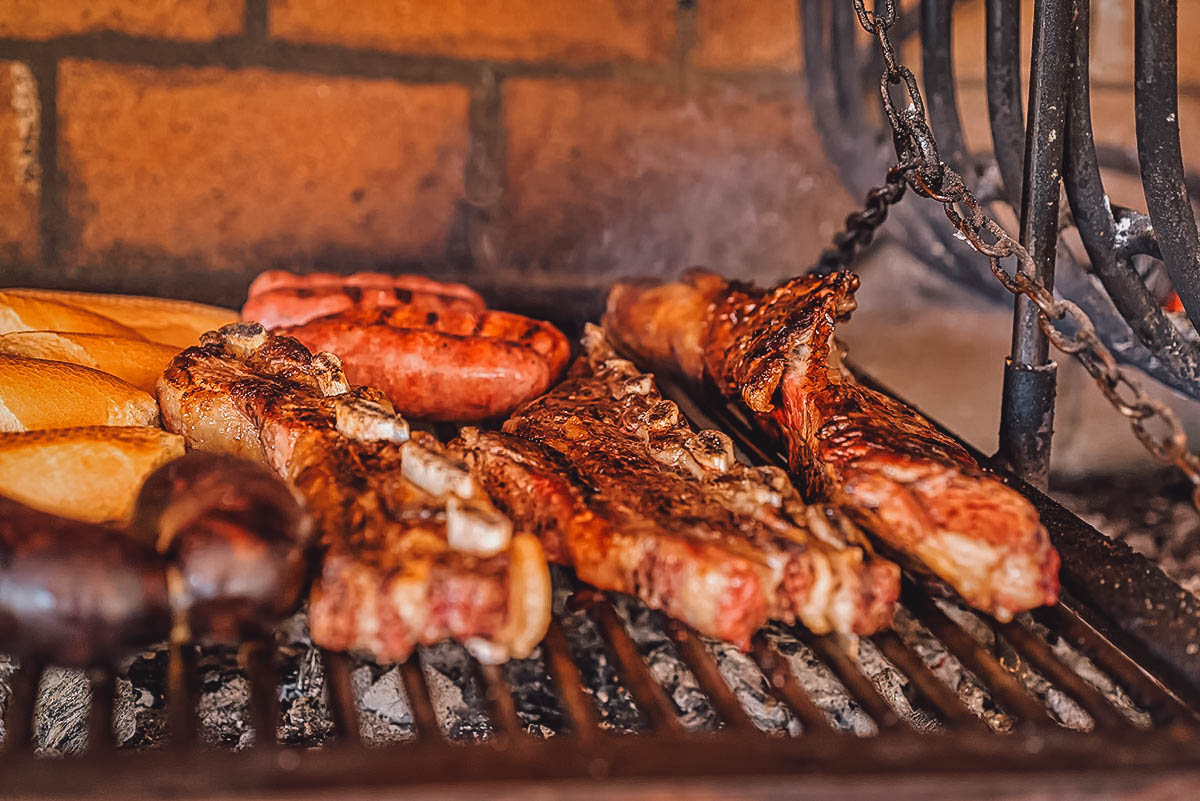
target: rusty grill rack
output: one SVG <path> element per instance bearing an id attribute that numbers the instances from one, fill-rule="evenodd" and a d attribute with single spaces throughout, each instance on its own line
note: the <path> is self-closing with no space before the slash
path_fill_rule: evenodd
<path id="1" fill-rule="evenodd" d="M 1089 69 L 1092 0 L 1035 0 L 1029 102 L 1023 96 L 1020 52 L 1022 3 L 1015 0 L 984 0 L 984 29 L 979 31 L 986 71 L 987 110 L 993 151 L 969 152 L 964 134 L 951 44 L 955 38 L 954 0 L 922 0 L 905 4 L 891 36 L 897 47 L 916 38 L 920 44 L 920 64 L 930 127 L 940 145 L 941 160 L 963 176 L 981 202 L 1021 216 L 1022 244 L 1030 248 L 1026 230 L 1045 238 L 1038 274 L 1089 314 L 1100 337 L 1118 357 L 1193 399 L 1200 399 L 1200 343 L 1195 330 L 1200 317 L 1200 239 L 1192 202 L 1200 202 L 1200 177 L 1183 163 L 1178 110 L 1180 89 L 1178 69 L 1179 38 L 1176 0 L 1136 0 L 1133 4 L 1133 64 L 1131 106 L 1136 118 L 1136 152 L 1095 142 Z M 863 41 L 852 3 L 835 0 L 800 0 L 806 84 L 823 144 L 847 186 L 858 196 L 879 183 L 895 157 L 890 131 L 869 113 L 879 102 L 880 57 L 873 41 Z M 1012 298 L 995 282 L 985 261 L 954 235 L 937 203 L 909 203 L 896 207 L 891 214 L 905 231 L 896 241 L 953 280 L 999 303 Z M 1145 193 L 1147 212 L 1109 203 L 1101 170 L 1138 177 Z M 1148 279 L 1171 282 L 1187 311 L 1177 326 L 1148 287 Z M 1059 230 L 1077 229 L 1086 258 L 1056 246 Z M 1057 208 L 1061 185 L 1070 208 Z"/>
<path id="2" fill-rule="evenodd" d="M 1150 718 L 1148 729 L 1131 722 L 1100 690 L 1064 663 L 1028 620 L 991 624 L 998 640 L 1086 712 L 1094 726 L 1087 734 L 1061 727 L 1000 657 L 947 615 L 928 589 L 906 576 L 902 604 L 982 685 L 1016 723 L 1011 733 L 994 734 L 934 672 L 905 638 L 890 630 L 869 638 L 883 656 L 910 681 L 919 706 L 940 722 L 937 731 L 917 731 L 906 722 L 859 667 L 846 641 L 794 631 L 876 724 L 878 735 L 861 738 L 836 730 L 768 637 L 757 636 L 751 653 L 774 698 L 788 708 L 803 727 L 798 737 L 759 731 L 701 637 L 673 620 L 662 624 L 722 723 L 716 731 L 688 732 L 608 598 L 592 590 L 576 591 L 572 604 L 585 611 L 602 635 L 606 654 L 644 719 L 644 730 L 622 735 L 605 730 L 557 617 L 542 645 L 542 658 L 565 719 L 565 730 L 545 739 L 526 732 L 504 670 L 475 664 L 492 732 L 485 740 L 468 743 L 450 741 L 439 724 L 420 659 L 415 655 L 399 669 L 417 733 L 414 740 L 382 748 L 367 747 L 361 739 L 349 656 L 323 652 L 326 699 L 335 737 L 319 749 L 288 748 L 274 741 L 281 707 L 271 644 L 246 643 L 239 654 L 250 684 L 249 713 L 256 744 L 241 752 L 206 750 L 197 743 L 197 659 L 195 647 L 171 645 L 167 670 L 167 748 L 158 752 L 118 752 L 113 729 L 114 675 L 93 672 L 87 750 L 80 756 L 57 759 L 33 757 L 33 719 L 40 667 L 26 665 L 12 677 L 0 774 L 0 795 L 208 796 L 229 793 L 259 797 L 427 787 L 486 783 L 490 797 L 537 787 L 616 790 L 635 797 L 657 786 L 724 788 L 740 797 L 843 790 L 885 785 L 889 797 L 926 796 L 954 780 L 960 792 L 1065 786 L 1078 790 L 1089 783 L 1123 781 L 1134 787 L 1182 773 L 1200 778 L 1200 603 L 1126 546 L 1107 539 L 1033 488 L 1016 483 L 1036 504 L 1063 556 L 1064 602 L 1033 613 L 1033 619 L 1088 658 Z M 698 425 L 723 427 L 750 461 L 780 461 L 731 406 L 692 402 L 667 380 L 664 389 Z"/>

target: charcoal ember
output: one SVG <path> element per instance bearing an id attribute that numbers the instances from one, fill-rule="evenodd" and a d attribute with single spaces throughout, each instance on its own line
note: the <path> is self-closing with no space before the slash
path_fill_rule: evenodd
<path id="1" fill-rule="evenodd" d="M 862 707 L 852 698 L 838 679 L 807 645 L 798 640 L 785 627 L 771 623 L 766 630 L 767 635 L 782 656 L 786 659 L 796 678 L 815 705 L 824 711 L 830 722 L 836 729 L 862 737 L 876 735 L 878 730 L 874 722 Z"/>
<path id="2" fill-rule="evenodd" d="M 114 708 L 116 742 L 123 748 L 135 750 L 151 750 L 163 747 L 167 734 L 166 700 L 167 690 L 166 686 L 168 651 L 165 644 L 141 652 L 130 659 L 116 680 L 117 693 Z"/>
<path id="3" fill-rule="evenodd" d="M 1011 732 L 1014 720 L 999 707 L 979 679 L 959 662 L 934 635 L 922 626 L 904 609 L 899 608 L 894 619 L 894 627 L 897 633 L 918 655 L 941 682 L 955 691 L 968 710 L 980 718 L 996 733 Z"/>
<path id="4" fill-rule="evenodd" d="M 201 647 L 198 662 L 201 690 L 197 705 L 197 715 L 201 743 L 215 748 L 241 750 L 253 744 L 255 736 L 250 723 L 248 707 L 249 687 L 246 675 L 238 666 L 236 649 L 224 646 Z"/>
<path id="5" fill-rule="evenodd" d="M 799 735 L 802 729 L 800 722 L 785 705 L 779 702 L 769 691 L 768 681 L 752 658 L 734 646 L 703 636 L 704 643 L 714 657 L 724 679 L 736 694 L 754 725 L 762 731 L 793 736 Z"/>
<path id="6" fill-rule="evenodd" d="M 664 619 L 660 613 L 654 612 L 630 596 L 612 595 L 611 599 L 629 634 L 658 684 L 663 688 L 684 728 L 689 731 L 714 730 L 720 726 L 720 720 L 708 699 L 700 688 L 695 677 L 680 658 L 673 643 L 662 629 Z"/>
<path id="7" fill-rule="evenodd" d="M 369 662 L 360 665 L 351 672 L 352 687 L 358 700 L 360 736 L 368 746 L 378 747 L 413 739 L 417 734 L 399 666 L 394 665 L 380 666 Z"/>
<path id="8" fill-rule="evenodd" d="M 40 681 L 35 715 L 36 751 L 39 755 L 49 756 L 72 755 L 81 753 L 86 749 L 90 687 L 86 674 L 82 671 L 51 667 L 44 672 Z"/>
<path id="9" fill-rule="evenodd" d="M 320 652 L 313 644 L 308 633 L 306 614 L 300 611 L 283 623 L 275 634 L 278 649 L 280 684 L 280 722 L 277 733 L 278 742 L 287 745 L 314 747 L 324 743 L 332 736 L 333 726 L 326 697 L 324 667 Z"/>
<path id="10" fill-rule="evenodd" d="M 543 652 L 540 646 L 528 658 L 510 660 L 504 667 L 505 677 L 513 695 L 514 703 L 523 727 L 529 734 L 545 738 L 565 730 L 565 719 L 553 683 L 546 669 Z"/>
<path id="11" fill-rule="evenodd" d="M 1028 691 L 1042 703 L 1055 721 L 1064 727 L 1080 731 L 1091 731 L 1094 727 L 1094 721 L 1079 705 L 1063 692 L 1051 684 L 1023 659 L 1001 638 L 997 638 L 991 626 L 975 613 L 952 601 L 937 598 L 936 603 L 953 621 L 966 631 L 985 648 L 995 653 L 1000 662 L 1017 678 Z"/>
<path id="12" fill-rule="evenodd" d="M 1103 694 L 1106 699 L 1133 724 L 1141 728 L 1150 728 L 1152 721 L 1150 714 L 1145 710 L 1140 708 L 1126 692 L 1104 673 L 1087 657 L 1074 648 L 1060 636 L 1052 633 L 1045 627 L 1033 620 L 1027 614 L 1019 617 L 1019 622 L 1027 627 L 1047 643 L 1056 656 L 1069 668 Z"/>
<path id="13" fill-rule="evenodd" d="M 573 660 L 578 668 L 584 689 L 593 699 L 596 705 L 598 726 L 602 729 L 625 733 L 638 731 L 646 728 L 646 723 L 628 691 L 621 682 L 618 672 L 608 659 L 603 639 L 598 629 L 584 611 L 574 610 L 571 604 L 572 596 L 582 586 L 574 577 L 572 571 L 557 565 L 550 565 L 554 588 L 552 600 L 554 615 L 561 623 Z"/>
<path id="14" fill-rule="evenodd" d="M 420 649 L 420 658 L 430 693 L 430 698 L 442 729 L 450 739 L 471 741 L 485 739 L 491 732 L 484 701 L 483 689 L 475 679 L 473 664 L 466 649 L 456 643 L 447 641 Z"/>
<path id="15" fill-rule="evenodd" d="M 917 691 L 910 681 L 885 657 L 869 639 L 861 638 L 857 642 L 857 660 L 859 669 L 871 679 L 876 688 L 900 718 L 918 731 L 925 732 L 941 728 L 937 718 L 918 706 Z"/>
<path id="16" fill-rule="evenodd" d="M 11 690 L 10 677 L 18 668 L 17 662 L 6 655 L 0 654 L 0 711 L 7 711 Z M 5 715 L 0 713 L 0 743 L 6 735 Z"/>

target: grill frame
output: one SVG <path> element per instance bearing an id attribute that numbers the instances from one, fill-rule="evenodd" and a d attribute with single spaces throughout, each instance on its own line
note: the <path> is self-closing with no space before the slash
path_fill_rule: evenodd
<path id="1" fill-rule="evenodd" d="M 1036 505 L 1063 557 L 1064 603 L 1034 616 L 1086 655 L 1152 717 L 1151 729 L 1138 729 L 1056 656 L 1045 642 L 1016 623 L 995 626 L 1024 658 L 1089 713 L 1096 727 L 1087 734 L 1059 727 L 998 658 L 942 612 L 929 592 L 906 576 L 903 602 L 1018 722 L 1010 734 L 994 734 L 936 677 L 910 645 L 892 631 L 871 638 L 944 725 L 935 733 L 918 732 L 903 723 L 837 638 L 797 632 L 877 724 L 880 733 L 863 739 L 834 730 L 766 637 L 756 637 L 752 654 L 776 696 L 802 722 L 803 732 L 794 738 L 757 731 L 698 635 L 671 621 L 665 628 L 723 724 L 719 731 L 687 733 L 605 594 L 586 589 L 576 592 L 571 606 L 585 610 L 604 637 L 607 655 L 646 721 L 646 730 L 630 735 L 604 731 L 557 618 L 543 644 L 543 658 L 567 722 L 567 731 L 545 740 L 525 733 L 503 673 L 495 668 L 477 667 L 493 734 L 479 743 L 448 741 L 437 721 L 418 655 L 400 668 L 417 732 L 415 740 L 380 748 L 366 748 L 359 739 L 346 655 L 322 653 L 334 741 L 314 751 L 261 742 L 239 753 L 201 750 L 196 741 L 194 651 L 173 646 L 168 661 L 168 748 L 158 752 L 117 752 L 111 724 L 113 676 L 94 672 L 88 750 L 80 756 L 41 760 L 30 753 L 37 665 L 13 675 L 4 754 L 0 756 L 0 794 L 33 797 L 100 794 L 131 799 L 156 796 L 189 797 L 233 794 L 264 798 L 326 795 L 335 792 L 486 792 L 491 797 L 568 789 L 581 797 L 602 792 L 649 798 L 690 786 L 720 797 L 855 796 L 896 798 L 1005 793 L 1126 791 L 1200 783 L 1200 657 L 1187 653 L 1187 643 L 1200 641 L 1200 603 L 1126 545 L 1110 540 L 1027 484 L 1005 477 Z M 751 461 L 780 461 L 777 454 L 729 404 L 688 397 L 671 379 L 659 377 L 662 387 L 699 426 L 720 426 Z M 279 719 L 278 686 L 266 645 L 251 642 L 239 654 L 250 682 L 249 716 L 257 733 Z M 1157 614 L 1145 615 L 1147 598 Z"/>

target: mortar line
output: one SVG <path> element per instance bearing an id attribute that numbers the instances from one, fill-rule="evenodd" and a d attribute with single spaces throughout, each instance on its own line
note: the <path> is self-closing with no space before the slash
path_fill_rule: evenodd
<path id="1" fill-rule="evenodd" d="M 39 260 L 41 265 L 53 267 L 59 263 L 60 247 L 66 213 L 62 193 L 62 178 L 59 171 L 58 154 L 58 124 L 57 107 L 58 85 L 58 61 L 51 54 L 45 53 L 36 58 L 27 60 L 37 87 L 39 123 L 38 161 L 41 170 L 38 201 Z"/>

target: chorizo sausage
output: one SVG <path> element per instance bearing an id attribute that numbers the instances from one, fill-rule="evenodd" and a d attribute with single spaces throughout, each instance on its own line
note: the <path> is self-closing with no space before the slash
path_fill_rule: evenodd
<path id="1" fill-rule="evenodd" d="M 444 283 L 419 275 L 387 275 L 379 273 L 362 273 L 346 276 L 324 273 L 297 275 L 285 271 L 273 270 L 262 273 L 252 282 L 242 313 L 243 319 L 257 321 L 269 329 L 287 325 L 298 325 L 313 319 L 360 308 L 385 308 L 410 305 L 424 313 L 455 309 L 466 311 L 483 311 L 485 307 L 482 297 L 464 284 Z"/>
<path id="2" fill-rule="evenodd" d="M 475 421 L 507 414 L 523 402 L 544 392 L 561 374 L 569 357 L 569 344 L 563 334 L 547 323 L 499 311 L 430 313 L 423 316 L 406 306 L 388 310 L 361 311 L 321 318 L 299 326 L 281 329 L 277 333 L 295 338 L 314 352 L 327 350 L 339 356 L 350 382 L 381 388 L 400 414 L 419 418 L 455 422 Z"/>

